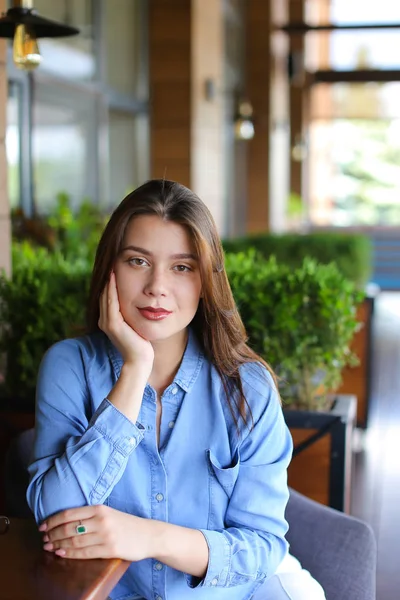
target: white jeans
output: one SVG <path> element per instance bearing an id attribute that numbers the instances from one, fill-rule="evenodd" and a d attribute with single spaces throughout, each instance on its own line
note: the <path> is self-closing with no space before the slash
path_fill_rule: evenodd
<path id="1" fill-rule="evenodd" d="M 320 584 L 313 578 L 309 572 L 302 568 L 299 561 L 289 553 L 278 568 L 275 575 L 264 583 L 255 593 L 252 600 L 326 600 L 324 592 Z"/>

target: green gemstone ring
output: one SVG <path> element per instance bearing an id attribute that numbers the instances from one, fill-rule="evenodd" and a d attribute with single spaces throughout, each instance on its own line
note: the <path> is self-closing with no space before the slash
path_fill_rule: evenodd
<path id="1" fill-rule="evenodd" d="M 75 530 L 78 535 L 85 534 L 87 531 L 86 527 L 82 524 L 82 521 L 79 521 L 79 523 L 76 527 Z"/>

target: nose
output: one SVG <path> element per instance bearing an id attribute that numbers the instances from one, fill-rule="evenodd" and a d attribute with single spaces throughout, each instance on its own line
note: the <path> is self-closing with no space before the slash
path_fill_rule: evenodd
<path id="1" fill-rule="evenodd" d="M 144 294 L 155 297 L 162 297 L 167 295 L 167 285 L 166 274 L 160 269 L 155 268 L 150 270 L 148 278 L 145 285 Z"/>

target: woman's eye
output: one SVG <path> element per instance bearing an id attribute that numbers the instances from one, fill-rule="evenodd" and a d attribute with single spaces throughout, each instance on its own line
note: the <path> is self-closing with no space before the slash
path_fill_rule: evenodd
<path id="1" fill-rule="evenodd" d="M 147 264 L 147 261 L 143 260 L 145 259 L 137 258 L 131 258 L 128 260 L 128 264 L 129 263 L 136 266 L 142 266 Z"/>
<path id="2" fill-rule="evenodd" d="M 192 271 L 192 268 L 186 265 L 179 265 L 175 266 L 175 268 L 177 271 L 182 272 Z"/>

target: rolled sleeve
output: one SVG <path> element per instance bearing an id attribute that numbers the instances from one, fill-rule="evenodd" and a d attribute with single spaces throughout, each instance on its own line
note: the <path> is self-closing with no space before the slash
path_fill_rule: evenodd
<path id="1" fill-rule="evenodd" d="M 209 587 L 226 586 L 231 563 L 231 546 L 222 532 L 213 531 L 200 529 L 206 540 L 209 552 L 209 557 L 207 571 L 205 577 L 201 579 L 193 576 L 187 575 L 187 582 L 190 588 L 201 587 Z"/>
<path id="2" fill-rule="evenodd" d="M 124 456 L 128 456 L 137 446 L 143 438 L 145 428 L 139 422 L 133 423 L 106 398 L 101 404 L 90 421 L 89 426 L 93 427 L 113 444 Z"/>
<path id="3" fill-rule="evenodd" d="M 103 502 L 109 491 L 116 484 L 123 472 L 128 457 L 136 448 L 144 436 L 144 427 L 139 423 L 134 424 L 107 399 L 105 399 L 93 416 L 89 425 L 107 442 L 110 449 L 108 452 L 108 458 L 101 474 L 98 478 L 90 493 L 90 504 L 99 504 Z"/>

